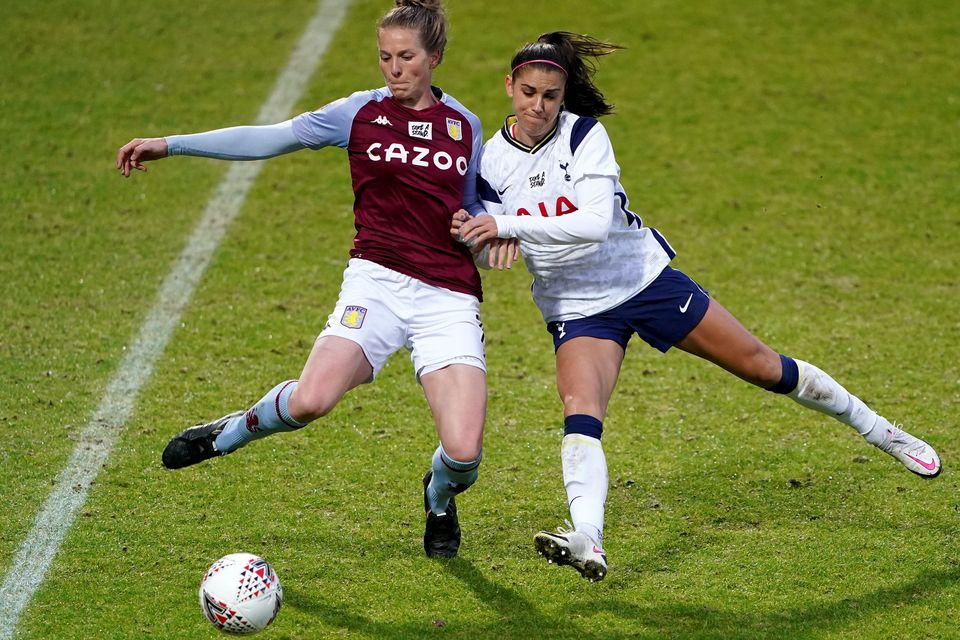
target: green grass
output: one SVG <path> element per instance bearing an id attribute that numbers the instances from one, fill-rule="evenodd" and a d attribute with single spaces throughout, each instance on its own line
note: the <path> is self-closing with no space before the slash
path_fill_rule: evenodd
<path id="1" fill-rule="evenodd" d="M 465 543 L 459 559 L 440 563 L 422 557 L 419 482 L 435 443 L 428 411 L 404 353 L 394 357 L 376 383 L 350 394 L 331 416 L 301 432 L 259 442 L 238 454 L 173 474 L 159 468 L 159 453 L 170 435 L 187 424 L 247 405 L 280 379 L 296 376 L 335 299 L 352 233 L 352 196 L 342 151 L 303 152 L 268 162 L 185 313 L 43 585 L 18 625 L 17 638 L 216 638 L 196 606 L 196 587 L 206 565 L 226 553 L 245 549 L 268 557 L 285 585 L 285 607 L 265 638 L 843 638 L 954 637 L 960 598 L 954 426 L 960 403 L 960 327 L 955 316 L 960 262 L 960 8 L 953 2 L 591 2 L 450 2 L 451 45 L 436 81 L 478 113 L 490 135 L 510 108 L 500 82 L 516 46 L 551 28 L 586 32 L 629 47 L 604 61 L 598 80 L 619 111 L 607 121 L 633 207 L 680 251 L 676 262 L 772 347 L 820 365 L 881 411 L 936 444 L 947 466 L 942 478 L 924 483 L 858 440 L 846 427 L 746 385 L 683 353 L 658 354 L 636 340 L 629 350 L 604 437 L 611 478 L 606 533 L 611 575 L 595 586 L 535 558 L 531 535 L 561 523 L 565 512 L 558 453 L 561 425 L 549 338 L 531 301 L 525 269 L 485 274 L 490 401 L 481 481 L 460 500 Z M 44 1 L 0 5 L 0 253 L 0 363 L 0 568 L 9 564 L 227 165 L 199 159 L 167 160 L 125 182 L 112 170 L 114 150 L 133 136 L 193 131 L 252 121 L 315 5 L 310 1 L 138 4 Z M 378 82 L 372 27 L 389 2 L 358 0 L 297 109 L 305 110 Z"/>

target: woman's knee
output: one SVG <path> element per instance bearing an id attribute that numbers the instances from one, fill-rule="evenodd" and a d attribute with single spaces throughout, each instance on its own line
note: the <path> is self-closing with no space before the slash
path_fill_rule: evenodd
<path id="1" fill-rule="evenodd" d="M 482 454 L 482 425 L 478 428 L 464 428 L 449 432 L 441 439 L 441 444 L 447 456 L 457 461 L 466 462 L 477 459 Z"/>
<path id="2" fill-rule="evenodd" d="M 564 415 L 583 414 L 602 417 L 605 413 L 606 407 L 603 396 L 598 390 L 592 389 L 568 388 L 570 389 L 558 390 L 564 409 Z"/>
<path id="3" fill-rule="evenodd" d="M 470 444 L 454 444 L 449 447 L 444 445 L 444 450 L 449 457 L 460 462 L 467 462 L 478 459 L 482 452 L 482 446 Z"/>

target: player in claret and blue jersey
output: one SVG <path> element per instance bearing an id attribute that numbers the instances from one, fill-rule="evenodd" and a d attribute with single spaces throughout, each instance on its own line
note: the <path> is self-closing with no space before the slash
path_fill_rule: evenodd
<path id="1" fill-rule="evenodd" d="M 299 379 L 281 382 L 250 408 L 184 431 L 172 439 L 161 456 L 165 467 L 180 468 L 235 451 L 249 442 L 272 433 L 295 430 L 329 413 L 348 390 L 373 379 L 391 354 L 403 347 L 409 349 L 415 370 L 433 413 L 440 442 L 422 484 L 426 517 L 424 547 L 428 556 L 456 556 L 461 538 L 454 496 L 475 483 L 481 458 L 486 398 L 485 358 L 479 308 L 481 285 L 470 251 L 449 236 L 452 213 L 462 207 L 481 212 L 475 189 L 475 174 L 482 137 L 480 121 L 453 98 L 431 84 L 433 72 L 442 59 L 446 41 L 446 23 L 439 0 L 396 0 L 396 7 L 383 17 L 377 31 L 380 65 L 387 86 L 357 93 L 277 125 L 230 128 L 190 135 L 133 140 L 118 151 L 117 166 L 126 177 L 145 162 L 172 155 L 193 155 L 235 160 L 257 160 L 306 148 L 339 147 L 347 150 L 355 195 L 356 234 L 338 301 L 311 351 Z"/>
<path id="2" fill-rule="evenodd" d="M 630 209 L 609 137 L 596 118 L 612 111 L 593 81 L 590 60 L 620 48 L 572 33 L 547 33 L 515 54 L 505 85 L 515 113 L 483 148 L 478 189 L 488 214 L 469 219 L 463 211 L 456 215 L 451 232 L 469 245 L 481 248 L 487 240 L 516 238 L 534 279 L 532 294 L 546 321 L 555 345 L 558 389 L 564 405 L 563 474 L 574 530 L 542 531 L 534 537 L 538 551 L 552 561 L 573 566 L 591 581 L 604 578 L 607 568 L 602 536 L 608 470 L 600 441 L 606 407 L 615 386 L 628 341 L 634 333 L 663 353 L 673 346 L 706 359 L 749 382 L 838 419 L 922 478 L 932 478 L 940 474 L 940 461 L 934 449 L 881 416 L 816 366 L 779 354 L 748 332 L 735 318 L 685 274 L 668 266 L 675 252 L 660 233 L 644 224 Z M 505 261 L 501 248 L 490 253 L 491 264 Z"/>

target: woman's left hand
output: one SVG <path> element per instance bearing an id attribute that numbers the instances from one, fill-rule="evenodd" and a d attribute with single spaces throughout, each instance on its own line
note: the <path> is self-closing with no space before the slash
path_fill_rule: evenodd
<path id="1" fill-rule="evenodd" d="M 451 224 L 450 233 L 454 240 L 462 241 L 460 234 L 460 229 L 464 222 L 470 219 L 470 215 L 465 209 L 461 209 L 453 214 Z"/>

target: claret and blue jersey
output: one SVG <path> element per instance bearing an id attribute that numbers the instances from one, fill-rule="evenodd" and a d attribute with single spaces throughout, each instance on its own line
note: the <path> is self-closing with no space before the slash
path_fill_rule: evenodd
<path id="1" fill-rule="evenodd" d="M 347 149 L 353 183 L 356 233 L 351 257 L 362 258 L 436 286 L 481 297 L 480 279 L 467 247 L 451 239 L 449 231 L 452 213 L 463 207 L 474 213 L 481 210 L 476 194 L 476 169 L 483 136 L 479 120 L 452 97 L 433 87 L 438 102 L 424 110 L 412 110 L 396 102 L 386 88 L 359 92 L 293 119 L 294 133 L 304 145 L 314 149 L 332 145 Z"/>

